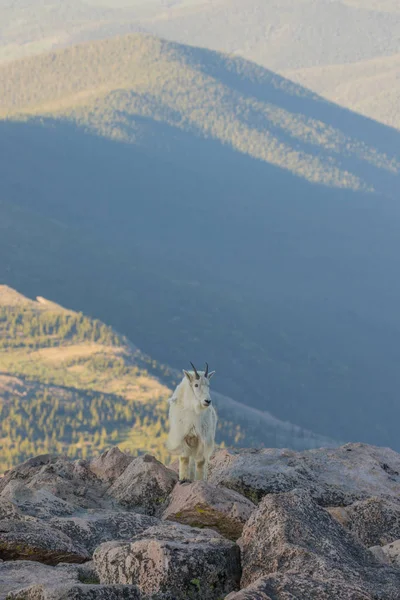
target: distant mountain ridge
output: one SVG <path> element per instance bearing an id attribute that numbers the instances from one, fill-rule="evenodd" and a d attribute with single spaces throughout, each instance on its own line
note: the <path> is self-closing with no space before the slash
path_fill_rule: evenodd
<path id="1" fill-rule="evenodd" d="M 360 118 L 358 132 L 342 126 L 346 117 L 339 110 L 312 93 L 243 59 L 176 44 L 145 35 L 137 34 L 98 42 L 82 44 L 72 48 L 0 66 L 0 116 L 11 117 L 19 114 L 55 116 L 69 120 L 113 139 L 148 145 L 150 150 L 168 150 L 164 143 L 171 143 L 169 132 L 157 140 L 146 124 L 147 119 L 176 129 L 175 138 L 182 132 L 190 132 L 200 137 L 216 139 L 242 153 L 285 169 L 310 181 L 337 187 L 374 191 L 395 196 L 398 192 L 398 176 L 400 172 L 400 155 L 396 144 L 398 137 L 388 131 L 386 138 L 375 136 L 375 125 Z"/>
<path id="2" fill-rule="evenodd" d="M 393 127 L 400 128 L 398 112 L 400 93 L 396 71 L 400 34 L 400 10 L 397 0 L 301 0 L 262 0 L 215 0 L 211 2 L 200 2 L 196 0 L 179 0 L 168 3 L 161 1 L 126 0 L 119 2 L 108 0 L 76 0 L 67 4 L 51 0 L 44 4 L 39 0 L 17 0 L 0 8 L 0 60 L 6 61 L 88 41 L 135 32 L 147 32 L 175 41 L 239 55 L 312 88 L 316 92 L 333 101 Z M 380 62 L 375 75 L 371 77 L 374 61 Z"/>

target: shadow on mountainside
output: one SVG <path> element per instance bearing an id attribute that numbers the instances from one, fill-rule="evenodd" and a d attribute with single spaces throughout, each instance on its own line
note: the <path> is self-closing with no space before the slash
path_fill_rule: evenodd
<path id="1" fill-rule="evenodd" d="M 72 308 L 97 317 L 129 336 L 133 342 L 158 360 L 179 367 L 191 360 L 201 363 L 206 359 L 219 371 L 219 389 L 239 401 L 263 409 L 312 430 L 340 439 L 357 439 L 398 447 L 396 395 L 399 383 L 398 366 L 400 356 L 398 307 L 400 294 L 397 272 L 399 209 L 396 202 L 373 195 L 334 189 L 309 183 L 281 169 L 247 157 L 215 141 L 207 140 L 150 120 L 136 120 L 158 140 L 169 140 L 169 145 L 139 147 L 90 134 L 65 121 L 47 119 L 27 122 L 6 121 L 0 122 L 0 256 L 0 280 L 30 296 L 41 295 Z"/>
<path id="2" fill-rule="evenodd" d="M 323 98 L 316 93 L 272 71 L 240 57 L 217 52 L 203 48 L 185 46 L 185 53 L 189 62 L 197 66 L 201 70 L 242 95 L 252 97 L 260 101 L 273 104 L 294 114 L 299 114 L 311 119 L 316 119 L 340 132 L 345 136 L 350 136 L 368 145 L 376 148 L 380 152 L 399 156 L 400 131 L 390 127 L 338 105 Z"/>
<path id="3" fill-rule="evenodd" d="M 400 192 L 400 132 L 363 117 L 326 101 L 302 87 L 246 60 L 199 48 L 182 45 L 142 34 L 133 34 L 75 46 L 52 54 L 48 53 L 0 67 L 0 93 L 2 114 L 15 115 L 18 111 L 62 114 L 86 127 L 90 126 L 113 137 L 116 131 L 143 126 L 151 134 L 145 143 L 157 148 L 159 134 L 167 140 L 175 160 L 180 161 L 186 146 L 190 148 L 189 155 L 201 144 L 199 138 L 207 138 L 207 144 L 201 146 L 211 151 L 211 156 L 221 159 L 223 153 L 214 139 L 245 154 L 284 168 L 307 180 L 347 189 L 372 190 L 397 200 Z M 129 132 L 136 139 L 136 130 Z"/>

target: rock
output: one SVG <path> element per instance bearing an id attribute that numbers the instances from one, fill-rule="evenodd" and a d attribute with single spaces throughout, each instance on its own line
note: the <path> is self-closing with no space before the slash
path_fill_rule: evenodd
<path id="1" fill-rule="evenodd" d="M 169 465 L 167 465 L 169 469 L 170 469 L 176 472 L 177 473 L 179 473 L 179 458 L 175 458 Z"/>
<path id="2" fill-rule="evenodd" d="M 225 597 L 238 600 L 400 600 L 400 456 L 390 450 L 358 444 L 351 444 L 332 450 L 321 449 L 297 453 L 287 450 L 226 450 L 217 452 L 211 462 L 210 481 L 177 486 L 177 474 L 148 455 L 132 459 L 115 447 L 89 462 L 45 455 L 25 462 L 0 478 L 0 600 L 8 593 L 13 600 L 130 600 L 219 600 Z M 96 572 L 84 564 L 71 564 L 90 560 L 93 553 Z M 243 562 L 242 591 L 238 588 L 241 577 L 240 548 Z M 242 532 L 237 544 L 232 543 Z"/>
<path id="3" fill-rule="evenodd" d="M 400 568 L 400 539 L 393 542 L 382 547 L 381 550 L 389 563 L 393 565 L 398 568 Z"/>
<path id="4" fill-rule="evenodd" d="M 243 574 L 241 584 L 243 588 L 256 584 L 262 585 L 263 592 L 276 600 L 295 598 L 299 600 L 338 598 L 342 599 L 383 598 L 387 600 L 399 600 L 400 571 L 380 564 L 371 553 L 313 500 L 309 492 L 302 490 L 294 490 L 288 493 L 272 494 L 265 497 L 244 527 L 239 544 L 242 550 Z"/>
<path id="5" fill-rule="evenodd" d="M 382 498 L 373 497 L 366 500 L 356 502 L 347 507 L 328 509 L 331 515 L 338 520 L 355 535 L 364 544 L 368 547 L 377 545 L 381 546 L 394 541 L 400 538 L 400 503 Z"/>
<path id="6" fill-rule="evenodd" d="M 24 520 L 20 513 L 18 509 L 14 504 L 7 500 L 0 498 L 0 521 L 6 519 L 20 520 Z"/>
<path id="7" fill-rule="evenodd" d="M 14 514 L 16 518 L 23 516 L 33 516 L 39 518 L 47 519 L 56 516 L 61 516 L 70 515 L 74 512 L 75 507 L 57 497 L 46 489 L 33 490 L 27 487 L 28 486 L 16 479 L 9 482 L 4 488 L 0 495 L 0 510 L 3 509 L 6 513 L 5 507 L 8 506 L 10 514 Z"/>
<path id="8" fill-rule="evenodd" d="M 97 546 L 104 542 L 114 540 L 128 540 L 132 538 L 136 535 L 155 525 L 159 522 L 156 518 L 141 514 L 125 512 L 109 511 L 85 511 L 75 516 L 63 518 L 54 518 L 49 521 L 50 526 L 68 535 L 73 541 L 86 549 L 91 555 Z"/>
<path id="9" fill-rule="evenodd" d="M 61 562 L 74 563 L 81 563 L 89 560 L 90 556 L 84 547 L 74 543 L 68 536 L 61 532 L 53 529 L 43 522 L 35 521 L 26 521 L 4 520 L 0 522 L 0 559 L 5 560 L 23 560 L 38 561 L 46 564 L 53 565 Z"/>
<path id="10" fill-rule="evenodd" d="M 260 579 L 254 584 L 240 591 L 231 593 L 225 597 L 225 600 L 273 600 L 265 591 L 265 584 L 263 579 Z"/>
<path id="11" fill-rule="evenodd" d="M 308 450 L 301 453 L 283 449 L 239 450 L 221 450 L 211 459 L 209 483 L 220 485 L 233 489 L 246 496 L 254 502 L 258 502 L 267 494 L 285 492 L 297 488 L 307 489 L 319 504 L 326 507 L 345 506 L 373 496 L 396 500 L 400 497 L 400 455 L 390 449 L 371 446 L 364 444 L 347 444 L 339 448 Z"/>
<path id="12" fill-rule="evenodd" d="M 381 562 L 385 563 L 386 564 L 391 564 L 391 563 L 388 557 L 384 551 L 381 546 L 374 546 L 369 548 L 370 552 Z"/>
<path id="13" fill-rule="evenodd" d="M 348 528 L 350 519 L 349 520 L 349 515 L 347 511 L 347 507 L 327 507 L 326 509 L 333 518 L 342 525 L 347 528 Z"/>
<path id="14" fill-rule="evenodd" d="M 156 527 L 152 527 L 134 538 L 130 543 L 116 542 L 108 542 L 98 547 L 94 554 L 94 561 L 101 584 L 137 584 L 145 600 L 155 594 L 168 594 L 172 600 L 216 600 L 238 588 L 240 576 L 240 559 L 238 547 L 215 532 L 207 529 L 201 530 L 174 523 L 165 523 Z"/>
<path id="15" fill-rule="evenodd" d="M 0 563 L 0 600 L 50 600 L 141 600 L 139 592 L 135 586 L 104 586 L 99 584 L 96 574 L 90 566 L 82 565 L 67 565 L 63 564 L 53 567 L 27 561 Z"/>
<path id="16" fill-rule="evenodd" d="M 241 534 L 245 523 L 255 508 L 254 504 L 245 497 L 234 491 L 226 488 L 213 486 L 203 481 L 198 481 L 187 485 L 176 485 L 172 493 L 170 503 L 162 515 L 162 519 L 169 520 L 196 527 L 208 527 L 216 530 L 229 539 L 236 540 Z"/>
<path id="17" fill-rule="evenodd" d="M 178 480 L 177 474 L 173 471 L 167 468 L 161 463 L 153 457 L 149 455 L 145 455 L 134 459 L 108 490 L 107 494 L 119 502 L 122 506 L 140 511 L 150 515 L 161 513 L 168 498 Z"/>
<path id="18" fill-rule="evenodd" d="M 113 447 L 91 460 L 89 464 L 90 470 L 101 480 L 112 484 L 117 478 L 121 476 L 130 463 L 132 462 L 133 458 L 124 453 L 117 447 Z"/>
<path id="19" fill-rule="evenodd" d="M 363 591 L 356 585 L 352 585 L 342 581 L 335 581 L 333 578 L 328 581 L 321 581 L 320 579 L 299 575 L 283 574 L 261 578 L 251 585 L 237 593 L 231 594 L 224 600 L 379 600 L 383 600 L 383 596 L 373 596 Z"/>
<path id="20" fill-rule="evenodd" d="M 65 457 L 59 457 L 51 455 L 43 455 L 25 462 L 8 472 L 0 481 L 0 495 L 11 481 L 23 482 L 27 488 L 34 491 L 44 490 L 76 508 L 106 508 L 112 505 L 109 498 L 105 497 L 107 485 L 97 478 L 94 473 L 90 470 L 89 465 L 86 461 L 80 460 L 74 462 Z"/>

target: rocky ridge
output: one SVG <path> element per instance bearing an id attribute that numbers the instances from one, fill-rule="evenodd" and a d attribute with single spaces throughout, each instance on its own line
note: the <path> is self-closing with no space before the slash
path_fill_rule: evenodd
<path id="1" fill-rule="evenodd" d="M 336 449 L 323 449 L 300 452 L 273 449 L 251 450 L 218 450 L 211 460 L 209 481 L 180 484 L 174 466 L 167 468 L 149 454 L 134 459 L 114 447 L 90 461 L 72 461 L 62 456 L 44 455 L 28 460 L 5 474 L 0 480 L 0 600 L 78 600 L 82 599 L 171 600 L 400 600 L 400 455 L 388 449 L 359 444 L 348 444 Z"/>

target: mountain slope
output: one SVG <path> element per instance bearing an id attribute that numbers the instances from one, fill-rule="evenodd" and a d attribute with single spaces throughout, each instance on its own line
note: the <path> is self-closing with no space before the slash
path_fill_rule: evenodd
<path id="1" fill-rule="evenodd" d="M 399 133 L 335 106 L 257 66 L 242 60 L 158 40 L 148 36 L 131 36 L 77 47 L 1 67 L 2 112 L 9 117 L 0 122 L 0 224 L 1 280 L 33 297 L 40 294 L 96 317 L 127 335 L 159 362 L 175 366 L 208 360 L 219 372 L 216 388 L 229 396 L 335 439 L 358 439 L 397 447 L 399 332 L 398 233 Z"/>
<path id="2" fill-rule="evenodd" d="M 331 0 L 263 0 L 217 0 L 211 3 L 197 0 L 179 0 L 169 3 L 162 1 L 126 0 L 120 3 L 102 0 L 75 0 L 67 4 L 51 1 L 44 3 L 40 0 L 17 0 L 0 8 L 0 59 L 8 60 L 89 40 L 105 38 L 134 31 L 146 31 L 173 40 L 240 55 L 285 76 L 296 70 L 295 79 L 304 85 L 311 84 L 314 91 L 354 110 L 362 109 L 362 114 L 400 128 L 397 113 L 391 109 L 391 102 L 399 102 L 399 89 L 396 73 L 389 73 L 390 57 L 399 52 L 400 26 L 400 14 L 398 3 L 393 0 L 379 0 L 366 2 Z M 358 94 L 351 71 L 343 68 L 340 85 L 334 86 L 323 74 L 310 79 L 304 69 L 353 64 L 358 70 L 358 82 L 369 87 L 368 98 Z M 376 81 L 373 86 L 368 76 L 369 62 L 379 58 L 383 65 L 387 57 L 391 93 L 389 98 L 381 97 L 381 88 Z M 343 86 L 350 86 L 354 93 L 343 95 Z"/>
<path id="3" fill-rule="evenodd" d="M 316 91 L 325 97 L 343 106 L 347 106 L 359 113 L 377 119 L 394 128 L 400 129 L 400 120 L 398 108 L 400 99 L 400 84 L 398 76 L 400 69 L 400 53 L 387 57 L 381 57 L 354 63 L 312 67 L 293 71 L 289 70 L 285 71 L 285 76 L 298 83 Z"/>
<path id="4" fill-rule="evenodd" d="M 344 116 L 321 99 L 302 88 L 244 60 L 170 43 L 146 35 L 134 35 L 91 44 L 82 44 L 66 50 L 4 65 L 0 69 L 0 115 L 11 116 L 19 113 L 55 115 L 75 121 L 102 134 L 125 141 L 136 141 L 150 136 L 143 120 L 149 119 L 185 131 L 216 139 L 242 153 L 288 170 L 311 181 L 333 186 L 377 191 L 396 195 L 398 191 L 396 177 L 400 171 L 400 161 L 397 144 L 398 136 L 387 132 L 387 139 L 375 135 L 375 126 L 360 118 L 357 130 L 357 118 L 353 115 L 353 130 L 343 128 Z"/>
<path id="5" fill-rule="evenodd" d="M 167 426 L 167 400 L 180 375 L 144 355 L 124 338 L 102 323 L 61 307 L 42 298 L 32 301 L 6 286 L 0 286 L 0 472 L 36 453 L 60 452 L 73 456 L 88 456 L 112 443 L 117 443 L 134 454 L 151 450 L 164 460 L 169 458 L 164 446 Z M 215 400 L 220 416 L 218 431 L 218 443 L 232 445 L 245 444 L 310 447 L 334 442 L 234 402 L 215 393 Z"/>

